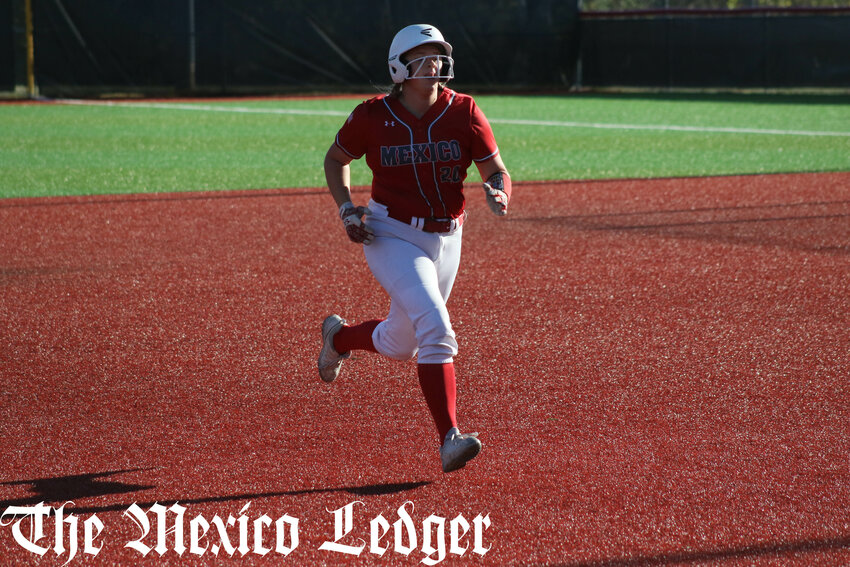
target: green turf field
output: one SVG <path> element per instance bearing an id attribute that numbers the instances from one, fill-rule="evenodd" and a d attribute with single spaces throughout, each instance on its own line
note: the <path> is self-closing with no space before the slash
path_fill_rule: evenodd
<path id="1" fill-rule="evenodd" d="M 197 102 L 128 102 L 123 104 L 0 104 L 0 197 L 6 197 L 324 186 L 322 159 L 341 123 L 359 100 L 341 98 L 304 100 L 244 100 Z M 475 98 L 491 120 L 504 158 L 515 180 L 536 180 L 689 176 L 785 172 L 850 171 L 850 96 L 662 95 L 480 96 Z M 362 160 L 353 166 L 353 184 L 367 186 L 370 178 Z"/>

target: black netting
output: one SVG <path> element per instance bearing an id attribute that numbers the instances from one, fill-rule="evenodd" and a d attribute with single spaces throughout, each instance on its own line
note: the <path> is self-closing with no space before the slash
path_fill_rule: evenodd
<path id="1" fill-rule="evenodd" d="M 581 21 L 582 83 L 589 86 L 636 86 L 682 88 L 733 87 L 740 88 L 850 87 L 850 14 L 795 15 L 747 14 L 729 14 L 722 15 L 637 15 L 630 17 L 588 17 Z"/>
<path id="2" fill-rule="evenodd" d="M 14 25 L 14 5 L 4 3 L 0 8 L 0 91 L 9 91 L 13 90 L 16 80 L 15 52 L 16 52 Z M 19 84 L 24 84 L 25 78 Z M 20 72 L 24 69 L 18 69 Z"/>
<path id="3" fill-rule="evenodd" d="M 413 3 L 395 0 L 324 0 L 283 0 L 249 3 L 238 0 L 194 0 L 194 78 L 197 89 L 223 93 L 253 89 L 321 87 L 339 89 L 388 84 L 387 51 L 394 32 L 410 23 L 430 23 L 438 27 L 455 47 L 456 81 L 467 85 L 496 86 L 566 86 L 572 83 L 577 57 L 577 0 L 478 1 Z M 96 2 L 89 0 L 46 0 L 35 3 L 37 78 L 42 92 L 82 87 L 132 89 L 159 87 L 187 90 L 190 86 L 190 0 L 123 0 Z"/>
<path id="4" fill-rule="evenodd" d="M 578 0 L 433 0 L 427 3 L 396 0 L 273 0 L 252 2 L 231 0 L 33 0 L 36 81 L 41 92 L 50 96 L 82 92 L 143 92 L 241 94 L 254 91 L 357 90 L 390 84 L 385 60 L 391 38 L 398 29 L 412 23 L 433 23 L 455 47 L 457 88 L 569 88 L 580 79 L 583 86 L 788 88 L 792 87 L 850 87 L 850 13 L 843 11 L 791 13 L 645 13 L 626 15 L 578 13 Z M 18 11 L 25 0 L 12 0 L 10 9 L 0 9 L 0 90 L 8 91 L 26 81 Z"/>

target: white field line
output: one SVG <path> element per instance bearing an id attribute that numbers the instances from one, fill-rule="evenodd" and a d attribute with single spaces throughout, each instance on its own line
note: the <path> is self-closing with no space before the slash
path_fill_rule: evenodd
<path id="1" fill-rule="evenodd" d="M 728 127 L 700 126 L 620 124 L 583 122 L 548 121 L 513 119 L 494 119 L 489 122 L 505 124 L 566 127 L 623 130 L 643 130 L 712 133 L 753 134 L 789 136 L 827 136 L 850 137 L 850 132 L 768 129 Z"/>
<path id="2" fill-rule="evenodd" d="M 233 106 L 220 106 L 186 103 L 155 103 L 133 102 L 96 101 L 69 99 L 56 99 L 55 103 L 70 105 L 99 106 L 147 108 L 173 110 L 254 114 L 304 115 L 313 116 L 332 116 L 347 117 L 351 112 L 328 110 L 280 109 L 268 108 L 257 108 Z"/>
<path id="3" fill-rule="evenodd" d="M 850 137 L 850 132 L 805 130 L 746 128 L 730 127 L 634 124 L 536 120 L 492 118 L 489 122 L 497 124 L 575 128 L 688 132 L 706 133 L 745 134 L 789 136 L 801 136 Z M 268 108 L 258 108 L 235 106 L 219 106 L 189 103 L 156 103 L 134 102 L 94 101 L 71 99 L 57 99 L 57 103 L 71 105 L 130 107 L 210 112 L 240 113 L 249 114 L 323 116 L 345 117 L 349 115 L 348 111 Z"/>

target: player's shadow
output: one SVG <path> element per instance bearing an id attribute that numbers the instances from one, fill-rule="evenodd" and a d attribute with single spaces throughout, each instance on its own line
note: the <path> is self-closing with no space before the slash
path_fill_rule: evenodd
<path id="1" fill-rule="evenodd" d="M 823 227 L 844 226 L 850 216 L 846 211 L 850 201 L 832 201 L 725 207 L 711 207 L 682 210 L 662 210 L 528 218 L 517 218 L 512 220 L 522 222 L 548 223 L 564 226 L 574 230 L 640 234 L 748 245 L 775 246 L 791 249 L 841 255 L 850 254 L 850 243 L 842 239 L 841 233 L 824 229 L 820 241 L 812 236 L 810 225 L 795 230 L 793 222 L 820 223 Z"/>
<path id="2" fill-rule="evenodd" d="M 18 499 L 0 500 L 0 511 L 10 506 L 31 506 L 42 502 L 47 503 L 59 503 L 72 502 L 78 499 L 114 494 L 120 494 L 137 492 L 151 489 L 155 486 L 122 482 L 115 480 L 101 480 L 115 475 L 140 471 L 145 469 L 125 469 L 105 472 L 3 482 L 0 485 L 5 486 L 30 485 L 29 492 L 33 495 Z"/>
<path id="3" fill-rule="evenodd" d="M 783 557 L 797 557 L 801 554 L 840 551 L 850 548 L 850 536 L 782 542 L 764 542 L 723 549 L 696 551 L 676 551 L 653 555 L 638 555 L 626 558 L 611 558 L 594 561 L 562 563 L 553 565 L 553 567 L 662 567 L 672 565 L 722 563 L 734 560 L 743 560 L 749 563 L 758 558 L 772 557 L 776 560 Z M 811 565 L 817 563 L 813 557 Z"/>
<path id="4" fill-rule="evenodd" d="M 1 482 L 0 486 L 30 485 L 31 496 L 14 499 L 0 500 L 0 514 L 11 506 L 20 507 L 33 506 L 40 503 L 59 506 L 78 499 L 109 495 L 131 494 L 156 488 L 155 485 L 136 484 L 102 479 L 124 473 L 136 472 L 149 469 L 126 469 L 97 473 Z M 361 497 L 386 495 L 406 492 L 428 485 L 430 481 L 372 484 L 367 485 L 282 491 L 250 492 L 230 495 L 189 498 L 162 498 L 145 502 L 133 501 L 144 510 L 157 503 L 168 503 L 193 504 L 251 500 L 287 496 L 299 496 L 312 494 L 342 492 Z M 123 511 L 131 506 L 132 502 L 125 504 L 110 504 L 98 506 L 80 506 L 74 505 L 68 509 L 76 514 L 89 514 L 102 512 Z"/>

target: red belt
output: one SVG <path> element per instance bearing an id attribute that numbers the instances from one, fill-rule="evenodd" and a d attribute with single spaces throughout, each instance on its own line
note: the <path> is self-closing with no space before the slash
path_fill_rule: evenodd
<path id="1" fill-rule="evenodd" d="M 461 216 L 453 219 L 449 218 L 429 218 L 398 215 L 388 211 L 389 217 L 408 225 L 416 229 L 431 233 L 447 233 L 461 227 L 466 217 L 465 211 Z"/>

